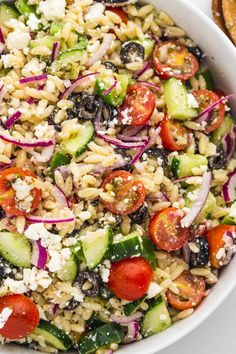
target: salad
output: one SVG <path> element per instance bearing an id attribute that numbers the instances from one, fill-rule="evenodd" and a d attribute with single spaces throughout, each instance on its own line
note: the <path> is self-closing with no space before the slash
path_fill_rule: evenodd
<path id="1" fill-rule="evenodd" d="M 174 323 L 191 315 L 220 279 L 220 270 L 230 263 L 236 249 L 236 162 L 235 155 L 236 129 L 229 105 L 233 93 L 227 95 L 214 85 L 214 77 L 205 63 L 206 55 L 167 14 L 151 5 L 110 0 L 105 3 L 86 0 L 17 0 L 12 7 L 4 3 L 0 4 L 0 260 L 0 340 L 3 345 L 13 342 L 47 353 L 74 350 L 81 354 L 111 354 L 123 344 L 129 344 L 168 329 Z"/>

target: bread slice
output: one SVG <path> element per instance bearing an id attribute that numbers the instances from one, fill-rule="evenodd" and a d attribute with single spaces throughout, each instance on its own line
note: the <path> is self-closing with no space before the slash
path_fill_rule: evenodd
<path id="1" fill-rule="evenodd" d="M 235 45 L 236 45 L 236 0 L 222 0 L 222 4 L 223 14 L 225 20 L 225 24 L 228 31 Z"/>
<path id="2" fill-rule="evenodd" d="M 225 24 L 225 20 L 223 14 L 222 4 L 222 0 L 212 0 L 212 9 L 213 17 L 215 22 L 221 29 L 224 32 L 228 35 L 229 35 Z"/>

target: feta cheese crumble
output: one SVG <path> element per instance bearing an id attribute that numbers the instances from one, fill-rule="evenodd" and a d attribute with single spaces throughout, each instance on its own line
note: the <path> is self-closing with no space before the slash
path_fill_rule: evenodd
<path id="1" fill-rule="evenodd" d="M 43 1 L 40 1 L 38 9 L 39 9 L 39 12 L 41 12 L 47 20 L 55 20 L 64 18 L 65 14 L 66 2 L 65 0 L 47 0 Z"/>
<path id="2" fill-rule="evenodd" d="M 147 298 L 150 299 L 161 293 L 162 289 L 157 283 L 151 282 L 147 293 Z"/>

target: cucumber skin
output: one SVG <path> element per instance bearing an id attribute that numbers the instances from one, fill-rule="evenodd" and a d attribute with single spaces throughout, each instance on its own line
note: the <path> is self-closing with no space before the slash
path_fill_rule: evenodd
<path id="1" fill-rule="evenodd" d="M 119 107 L 123 102 L 125 98 L 127 89 L 129 84 L 129 80 L 127 76 L 119 74 L 116 74 L 115 77 L 117 81 L 120 85 L 122 88 L 121 92 L 117 93 L 117 84 L 116 86 L 111 92 L 104 96 L 103 92 L 109 88 L 110 84 L 107 84 L 106 79 L 107 78 L 102 77 L 96 80 L 95 89 L 95 91 L 98 95 L 100 97 L 104 100 L 103 101 L 116 107 Z"/>
<path id="2" fill-rule="evenodd" d="M 61 270 L 57 272 L 57 276 L 61 281 L 66 282 L 70 282 L 72 283 L 76 277 L 76 276 L 78 272 L 77 263 L 74 255 L 71 255 L 70 259 L 68 259 L 62 270 Z"/>
<path id="3" fill-rule="evenodd" d="M 202 71 L 201 71 L 196 74 L 196 77 L 198 80 L 201 75 L 202 75 L 205 80 L 206 84 L 206 89 L 210 90 L 214 90 L 214 80 L 213 76 L 211 72 L 208 68 L 207 68 Z"/>
<path id="4" fill-rule="evenodd" d="M 193 155 L 187 154 L 183 154 L 173 158 L 172 163 L 171 169 L 175 177 L 179 178 L 191 176 L 192 174 L 192 169 L 198 167 L 202 166 L 206 166 L 208 165 L 208 161 L 206 157 L 202 155 L 198 154 Z"/>
<path id="5" fill-rule="evenodd" d="M 5 259 L 10 263 L 18 267 L 26 268 L 30 268 L 31 266 L 31 259 L 32 253 L 30 241 L 24 236 L 20 234 L 15 234 L 5 231 L 7 232 L 0 232 L 0 253 L 4 259 Z M 17 260 L 17 249 L 14 258 L 9 252 L 9 248 L 8 250 L 4 249 L 6 247 L 1 243 L 1 238 L 5 238 L 7 237 L 11 237 L 11 244 L 16 244 L 16 249 L 24 248 L 26 252 L 22 255 L 25 258 L 22 260 Z M 12 259 L 15 258 L 14 260 Z"/>
<path id="6" fill-rule="evenodd" d="M 28 1 L 22 0 L 18 0 L 15 2 L 15 6 L 17 10 L 18 10 L 21 15 L 28 15 L 32 13 L 36 14 L 36 6 L 32 5 L 28 5 L 27 2 Z"/>
<path id="7" fill-rule="evenodd" d="M 212 140 L 216 145 L 221 144 L 221 141 L 224 136 L 231 133 L 231 131 L 235 124 L 235 122 L 233 118 L 231 116 L 227 115 L 221 125 L 213 132 L 212 136 Z"/>
<path id="8" fill-rule="evenodd" d="M 44 336 L 43 335 L 42 333 L 41 335 L 39 330 L 40 330 L 48 332 L 49 334 L 57 338 L 57 340 L 61 341 L 62 345 L 63 345 L 64 349 L 55 347 L 57 349 L 65 351 L 69 350 L 72 345 L 72 342 L 70 338 L 66 333 L 55 326 L 43 320 L 40 320 L 39 324 L 35 331 L 35 334 Z M 53 344 L 51 343 L 49 344 L 53 346 Z"/>
<path id="9" fill-rule="evenodd" d="M 129 303 L 124 305 L 124 312 L 126 316 L 129 316 L 136 312 L 144 301 L 146 300 L 146 296 L 144 296 L 144 297 L 140 299 Z"/>
<path id="10" fill-rule="evenodd" d="M 112 343 L 119 343 L 124 339 L 125 335 L 120 325 L 114 323 L 110 323 L 99 327 L 96 329 L 88 333 L 80 339 L 80 340 L 77 345 L 77 350 L 79 354 L 92 354 L 98 349 Z"/>
<path id="11" fill-rule="evenodd" d="M 20 16 L 19 12 L 15 9 L 3 3 L 1 3 L 0 6 L 0 26 L 2 26 L 3 25 L 5 21 L 9 21 L 11 18 L 15 18 L 15 19 L 19 17 Z"/>
<path id="12" fill-rule="evenodd" d="M 180 162 L 175 156 L 172 161 L 171 168 L 171 170 L 175 178 L 178 178 L 179 174 L 179 168 Z"/>

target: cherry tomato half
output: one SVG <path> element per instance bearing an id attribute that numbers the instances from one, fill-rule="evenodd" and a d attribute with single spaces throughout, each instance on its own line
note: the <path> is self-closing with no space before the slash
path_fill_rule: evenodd
<path id="1" fill-rule="evenodd" d="M 200 110 L 201 111 L 205 110 L 207 108 L 211 105 L 219 100 L 220 98 L 215 92 L 207 90 L 197 90 L 192 92 L 198 102 Z M 210 122 L 208 122 L 207 127 L 206 125 L 205 131 L 209 133 L 214 131 L 215 130 L 220 126 L 224 119 L 225 113 L 225 107 L 223 103 L 220 103 L 213 111 L 213 113 Z"/>
<path id="2" fill-rule="evenodd" d="M 188 147 L 190 142 L 189 139 L 189 133 L 187 129 L 179 123 L 175 122 L 174 121 L 167 118 L 165 118 L 161 123 L 161 131 L 160 135 L 162 139 L 162 143 L 165 148 L 172 151 L 178 151 L 183 150 Z"/>
<path id="3" fill-rule="evenodd" d="M 222 260 L 217 258 L 217 254 L 220 249 L 224 247 L 225 243 L 224 238 L 224 234 L 225 236 L 227 232 L 232 232 L 230 233 L 236 232 L 236 228 L 235 226 L 227 225 L 219 225 L 212 229 L 207 233 L 206 237 L 208 241 L 210 249 L 210 261 L 212 266 L 216 268 L 220 268 L 221 265 L 220 262 Z"/>
<path id="4" fill-rule="evenodd" d="M 34 329 L 38 326 L 39 320 L 39 313 L 37 307 L 33 301 L 27 297 L 23 295 L 18 294 L 14 294 L 10 295 L 0 297 L 0 314 L 5 309 L 3 308 L 8 308 L 12 310 L 12 312 L 5 324 L 0 330 L 0 335 L 6 338 L 15 340 L 20 339 L 25 337 L 34 331 Z"/>
<path id="5" fill-rule="evenodd" d="M 29 212 L 19 207 L 16 200 L 15 196 L 15 192 L 11 185 L 17 178 L 24 179 L 24 177 L 36 177 L 31 171 L 15 167 L 11 168 L 7 169 L 0 173 L 0 204 L 3 209 L 7 213 L 13 216 L 25 215 L 35 210 L 40 202 L 42 195 L 42 191 L 36 188 L 32 189 L 31 194 L 33 199 L 31 203 L 31 208 Z"/>
<path id="6" fill-rule="evenodd" d="M 127 16 L 126 15 L 126 14 L 122 8 L 118 7 L 114 8 L 116 7 L 108 7 L 110 6 L 106 7 L 106 10 L 110 11 L 114 13 L 120 17 L 123 23 L 127 24 L 128 20 Z"/>
<path id="7" fill-rule="evenodd" d="M 139 209 L 143 204 L 145 200 L 146 192 L 142 182 L 135 180 L 134 176 L 130 173 L 122 170 L 118 170 L 113 172 L 103 181 L 102 186 L 105 192 L 109 191 L 115 202 L 109 202 L 102 200 L 102 202 L 106 208 L 114 214 L 127 215 L 132 213 Z"/>
<path id="8" fill-rule="evenodd" d="M 135 126 L 144 125 L 148 121 L 152 114 L 155 108 L 155 96 L 150 89 L 143 85 L 139 84 L 135 84 L 128 87 L 127 93 L 124 101 L 122 105 L 118 108 L 119 119 L 122 124 Z"/>
<path id="9" fill-rule="evenodd" d="M 174 77 L 181 80 L 187 80 L 195 75 L 199 68 L 199 64 L 197 58 L 192 54 L 188 51 L 187 47 L 175 41 L 167 41 L 156 45 L 154 50 L 153 57 L 153 61 L 154 67 L 157 73 L 164 79 L 166 79 Z"/>
<path id="10" fill-rule="evenodd" d="M 188 271 L 184 271 L 174 282 L 179 290 L 179 294 L 176 294 L 169 290 L 168 290 L 166 294 L 168 301 L 171 305 L 173 307 L 179 310 L 185 310 L 190 308 L 194 308 L 198 306 L 204 297 L 205 291 L 205 282 L 203 278 L 196 276 L 192 274 Z"/>
<path id="11" fill-rule="evenodd" d="M 170 207 L 172 208 L 167 208 L 161 211 L 156 213 L 151 220 L 149 224 L 149 235 L 152 241 L 156 246 L 158 248 L 169 252 L 178 250 L 183 247 L 184 243 L 188 240 L 189 232 L 189 228 L 181 228 L 180 222 L 183 217 L 182 213 L 179 209 Z"/>
<path id="12" fill-rule="evenodd" d="M 153 276 L 153 271 L 148 261 L 141 257 L 130 258 L 112 263 L 109 279 L 108 286 L 115 294 L 118 297 L 125 300 L 132 301 L 142 298 L 147 292 L 151 281 Z"/>

